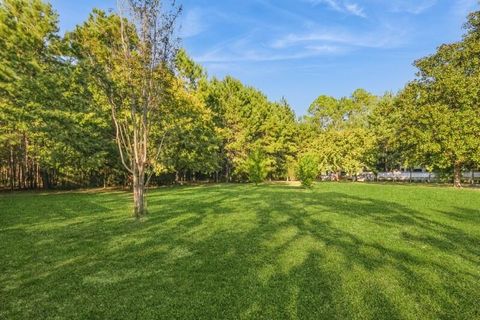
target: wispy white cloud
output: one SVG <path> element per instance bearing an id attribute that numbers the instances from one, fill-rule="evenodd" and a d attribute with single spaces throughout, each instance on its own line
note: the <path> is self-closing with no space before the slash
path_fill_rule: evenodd
<path id="1" fill-rule="evenodd" d="M 433 6 L 437 4 L 438 0 L 390 0 L 390 10 L 394 12 L 405 12 L 411 14 L 417 15 L 422 13 L 433 7 Z M 464 0 L 459 0 L 462 1 Z"/>
<path id="2" fill-rule="evenodd" d="M 267 50 L 247 49 L 239 51 L 232 51 L 225 48 L 225 50 L 217 49 L 206 53 L 200 56 L 194 57 L 195 61 L 203 63 L 214 63 L 237 62 L 256 62 L 279 61 L 303 59 L 332 54 L 337 54 L 346 52 L 346 48 L 330 45 L 319 45 L 315 46 L 304 46 L 301 50 L 297 50 L 286 52 L 273 51 Z"/>
<path id="3" fill-rule="evenodd" d="M 296 13 L 283 7 L 278 5 L 275 1 L 265 0 L 253 0 L 256 2 L 261 5 L 265 8 L 278 14 L 283 17 L 293 21 L 297 21 L 295 22 L 308 25 L 314 24 L 315 22 L 309 18 L 301 14 Z M 306 0 L 309 1 L 311 0 Z"/>
<path id="4" fill-rule="evenodd" d="M 346 4 L 345 5 L 345 9 L 350 13 L 357 16 L 365 18 L 367 17 L 364 11 L 364 9 L 357 4 L 355 3 L 348 3 Z"/>
<path id="5" fill-rule="evenodd" d="M 359 4 L 351 2 L 347 2 L 342 0 L 302 0 L 309 3 L 315 6 L 320 5 L 324 5 L 336 11 L 349 14 L 360 17 L 366 18 L 367 16 L 363 9 Z"/>
<path id="6" fill-rule="evenodd" d="M 315 6 L 321 4 L 326 5 L 333 9 L 337 11 L 342 11 L 342 8 L 339 3 L 338 0 L 303 0 L 306 2 L 310 3 Z"/>
<path id="7" fill-rule="evenodd" d="M 300 45 L 320 43 L 326 43 L 354 47 L 381 48 L 386 48 L 397 47 L 403 43 L 405 34 L 401 31 L 392 29 L 387 26 L 384 26 L 381 32 L 377 31 L 360 34 L 342 30 L 333 30 L 313 31 L 302 33 L 291 33 L 276 40 L 271 43 L 272 48 L 281 49 Z"/>
<path id="8" fill-rule="evenodd" d="M 385 22 L 376 21 L 376 22 L 365 21 L 367 29 L 353 29 L 347 25 L 341 26 L 334 23 L 330 25 L 313 20 L 307 24 L 300 24 L 296 23 L 303 20 L 301 13 L 287 12 L 275 2 L 268 0 L 255 0 L 255 2 L 281 16 L 286 21 L 291 20 L 290 28 L 282 28 L 277 24 L 267 25 L 265 21 L 261 27 L 250 28 L 243 34 L 237 35 L 208 48 L 208 50 L 194 54 L 194 59 L 200 63 L 212 65 L 218 69 L 227 64 L 230 66 L 242 62 L 266 62 L 309 59 L 320 57 L 344 55 L 365 48 L 381 49 L 399 47 L 407 41 L 409 29 L 404 26 L 400 30 L 396 25 L 392 26 Z M 324 4 L 335 10 L 361 17 L 366 17 L 364 10 L 353 0 L 303 0 L 315 5 Z M 191 19 L 195 22 L 198 19 Z"/>
<path id="9" fill-rule="evenodd" d="M 221 63 L 244 62 L 252 62 L 293 60 L 310 58 L 325 55 L 332 55 L 344 53 L 347 49 L 331 44 L 306 44 L 305 46 L 293 48 L 281 48 L 277 49 L 267 45 L 262 44 L 262 42 L 258 41 L 258 36 L 254 31 L 235 38 L 225 41 L 206 52 L 194 57 L 195 61 L 206 63 Z"/>
<path id="10" fill-rule="evenodd" d="M 182 19 L 181 23 L 180 36 L 183 38 L 188 38 L 193 37 L 200 34 L 208 29 L 208 24 L 206 23 L 207 19 L 206 19 L 204 11 L 199 8 L 193 8 L 185 13 Z"/>

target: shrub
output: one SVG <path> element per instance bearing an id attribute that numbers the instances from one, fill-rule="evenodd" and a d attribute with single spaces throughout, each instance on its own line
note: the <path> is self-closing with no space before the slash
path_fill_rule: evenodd
<path id="1" fill-rule="evenodd" d="M 312 187 L 313 183 L 318 175 L 318 163 L 316 159 L 317 158 L 312 155 L 307 154 L 300 157 L 297 164 L 297 170 L 296 174 L 297 178 L 301 181 L 302 185 L 306 187 Z"/>
<path id="2" fill-rule="evenodd" d="M 250 154 L 246 162 L 246 166 L 249 179 L 249 181 L 254 183 L 257 185 L 265 180 L 268 174 L 266 158 L 262 151 L 257 149 Z"/>

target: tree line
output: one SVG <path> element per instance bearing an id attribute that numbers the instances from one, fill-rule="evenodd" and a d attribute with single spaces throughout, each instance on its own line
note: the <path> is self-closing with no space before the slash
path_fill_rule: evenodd
<path id="1" fill-rule="evenodd" d="M 313 101 L 304 117 L 297 118 L 286 100 L 271 101 L 261 92 L 230 76 L 220 79 L 212 77 L 181 48 L 175 36 L 176 21 L 182 7 L 162 5 L 160 1 L 129 1 L 115 14 L 95 9 L 86 21 L 63 36 L 59 36 L 58 15 L 49 4 L 40 0 L 5 0 L 0 2 L 0 144 L 0 187 L 13 189 L 58 188 L 139 185 L 138 191 L 148 186 L 187 181 L 233 182 L 294 179 L 299 176 L 330 174 L 355 176 L 364 171 L 374 172 L 421 166 L 432 172 L 438 172 L 459 187 L 463 170 L 478 169 L 480 161 L 480 12 L 471 12 L 465 25 L 465 34 L 458 42 L 442 45 L 431 55 L 416 61 L 417 76 L 398 92 L 376 96 L 362 89 L 355 90 L 349 97 L 338 98 L 322 95 Z"/>

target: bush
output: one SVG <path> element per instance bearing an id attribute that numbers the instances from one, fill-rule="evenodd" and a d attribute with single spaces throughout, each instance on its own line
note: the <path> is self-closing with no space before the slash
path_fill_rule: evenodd
<path id="1" fill-rule="evenodd" d="M 257 149 L 252 152 L 249 156 L 247 160 L 246 165 L 249 181 L 254 183 L 257 185 L 265 180 L 267 176 L 268 172 L 267 167 L 267 163 L 264 155 L 261 150 Z"/>
<path id="2" fill-rule="evenodd" d="M 318 175 L 318 163 L 316 159 L 313 155 L 308 155 L 308 154 L 300 157 L 297 164 L 297 170 L 296 174 L 297 178 L 301 181 L 302 185 L 306 187 L 312 187 L 313 183 Z"/>

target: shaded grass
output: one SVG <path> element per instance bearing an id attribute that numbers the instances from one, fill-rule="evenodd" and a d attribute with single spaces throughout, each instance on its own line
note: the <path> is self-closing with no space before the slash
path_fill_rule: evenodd
<path id="1" fill-rule="evenodd" d="M 141 221 L 130 219 L 130 194 L 121 192 L 91 193 L 39 194 L 20 193 L 0 195 L 0 319 L 343 319 L 480 319 L 480 191 L 381 185 L 323 183 L 310 190 L 284 185 L 223 185 L 161 189 L 149 191 L 149 217 Z"/>

